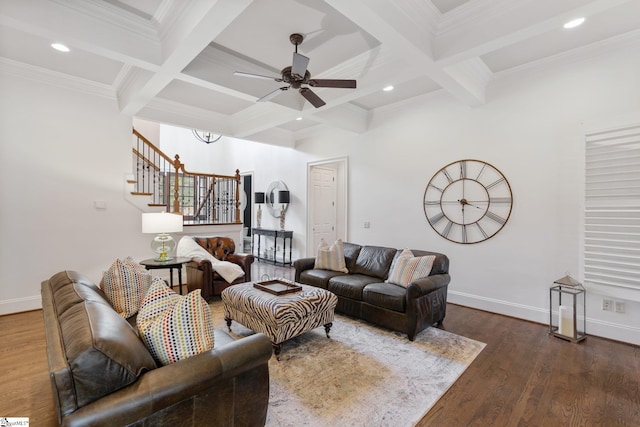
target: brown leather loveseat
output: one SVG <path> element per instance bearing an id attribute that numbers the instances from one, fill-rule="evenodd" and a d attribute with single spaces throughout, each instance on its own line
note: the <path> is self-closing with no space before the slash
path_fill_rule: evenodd
<path id="1" fill-rule="evenodd" d="M 407 334 L 409 339 L 413 341 L 417 333 L 434 324 L 441 325 L 446 313 L 447 289 L 450 281 L 448 257 L 444 254 L 419 250 L 411 250 L 416 257 L 434 255 L 435 259 L 429 276 L 415 280 L 404 287 L 384 282 L 389 276 L 392 265 L 402 251 L 394 248 L 371 246 L 364 246 L 344 242 L 344 251 L 347 273 L 314 268 L 316 258 L 303 258 L 294 262 L 295 272 L 295 281 L 329 290 L 338 297 L 337 312 L 360 318 L 378 325 Z"/>
<path id="2" fill-rule="evenodd" d="M 269 391 L 268 361 L 272 353 L 271 342 L 266 335 L 258 334 L 235 341 L 223 331 L 216 329 L 214 349 L 159 368 L 132 325 L 112 308 L 101 289 L 77 272 L 63 271 L 42 282 L 41 287 L 43 311 L 49 368 L 59 423 L 65 426 L 151 426 L 177 425 L 256 426 L 265 425 Z"/>
<path id="3" fill-rule="evenodd" d="M 204 299 L 208 301 L 214 296 L 219 295 L 226 288 L 234 284 L 242 283 L 251 281 L 251 265 L 254 261 L 254 256 L 250 254 L 235 253 L 235 245 L 232 239 L 221 237 L 192 237 L 194 241 L 217 259 L 234 263 L 240 266 L 245 274 L 239 278 L 230 283 L 223 278 L 213 269 L 211 261 L 206 259 L 198 260 L 193 260 L 186 264 L 188 290 L 201 289 L 201 294 Z"/>

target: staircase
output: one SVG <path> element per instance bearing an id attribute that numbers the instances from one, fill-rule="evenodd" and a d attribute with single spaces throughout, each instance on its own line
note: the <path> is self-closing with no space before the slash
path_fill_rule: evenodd
<path id="1" fill-rule="evenodd" d="M 183 216 L 185 225 L 242 224 L 239 206 L 240 188 L 240 175 L 237 169 L 235 176 L 199 173 L 187 171 L 176 153 L 173 160 L 133 128 L 132 167 L 133 173 L 125 175 L 125 198 L 143 212 L 180 212 Z"/>

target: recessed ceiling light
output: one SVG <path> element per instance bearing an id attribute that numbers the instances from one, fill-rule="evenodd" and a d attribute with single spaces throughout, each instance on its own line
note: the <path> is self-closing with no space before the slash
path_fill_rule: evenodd
<path id="1" fill-rule="evenodd" d="M 295 120 L 299 121 L 302 120 L 302 117 L 297 117 Z"/>
<path id="2" fill-rule="evenodd" d="M 394 88 L 394 86 L 390 85 L 385 87 L 384 86 L 383 91 L 392 91 Z"/>
<path id="3" fill-rule="evenodd" d="M 66 45 L 59 43 L 55 43 L 51 44 L 51 47 L 61 52 L 69 52 L 70 50 Z"/>
<path id="4" fill-rule="evenodd" d="M 569 29 L 574 28 L 584 23 L 585 19 L 586 18 L 582 17 L 580 18 L 574 19 L 566 23 L 565 23 L 563 27 L 566 29 Z"/>

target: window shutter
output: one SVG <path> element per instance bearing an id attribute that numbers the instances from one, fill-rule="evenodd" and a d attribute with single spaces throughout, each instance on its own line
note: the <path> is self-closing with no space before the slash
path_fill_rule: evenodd
<path id="1" fill-rule="evenodd" d="M 586 134 L 586 147 L 585 180 L 584 281 L 586 285 L 606 286 L 628 291 L 633 290 L 640 291 L 640 125 Z"/>

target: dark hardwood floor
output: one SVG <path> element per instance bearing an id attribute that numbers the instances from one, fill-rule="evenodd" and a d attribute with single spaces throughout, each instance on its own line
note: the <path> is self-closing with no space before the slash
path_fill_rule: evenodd
<path id="1" fill-rule="evenodd" d="M 590 336 L 578 345 L 547 335 L 547 326 L 450 304 L 442 329 L 486 343 L 486 347 L 466 371 L 421 421 L 417 426 L 551 426 L 640 426 L 640 347 Z M 40 310 L 0 317 L 0 353 L 2 386 L 0 392 L 0 416 L 29 417 L 31 426 L 56 426 L 56 417 L 48 374 L 42 314 Z M 283 277 L 293 279 L 293 270 L 255 262 L 252 272 L 254 280 Z"/>

